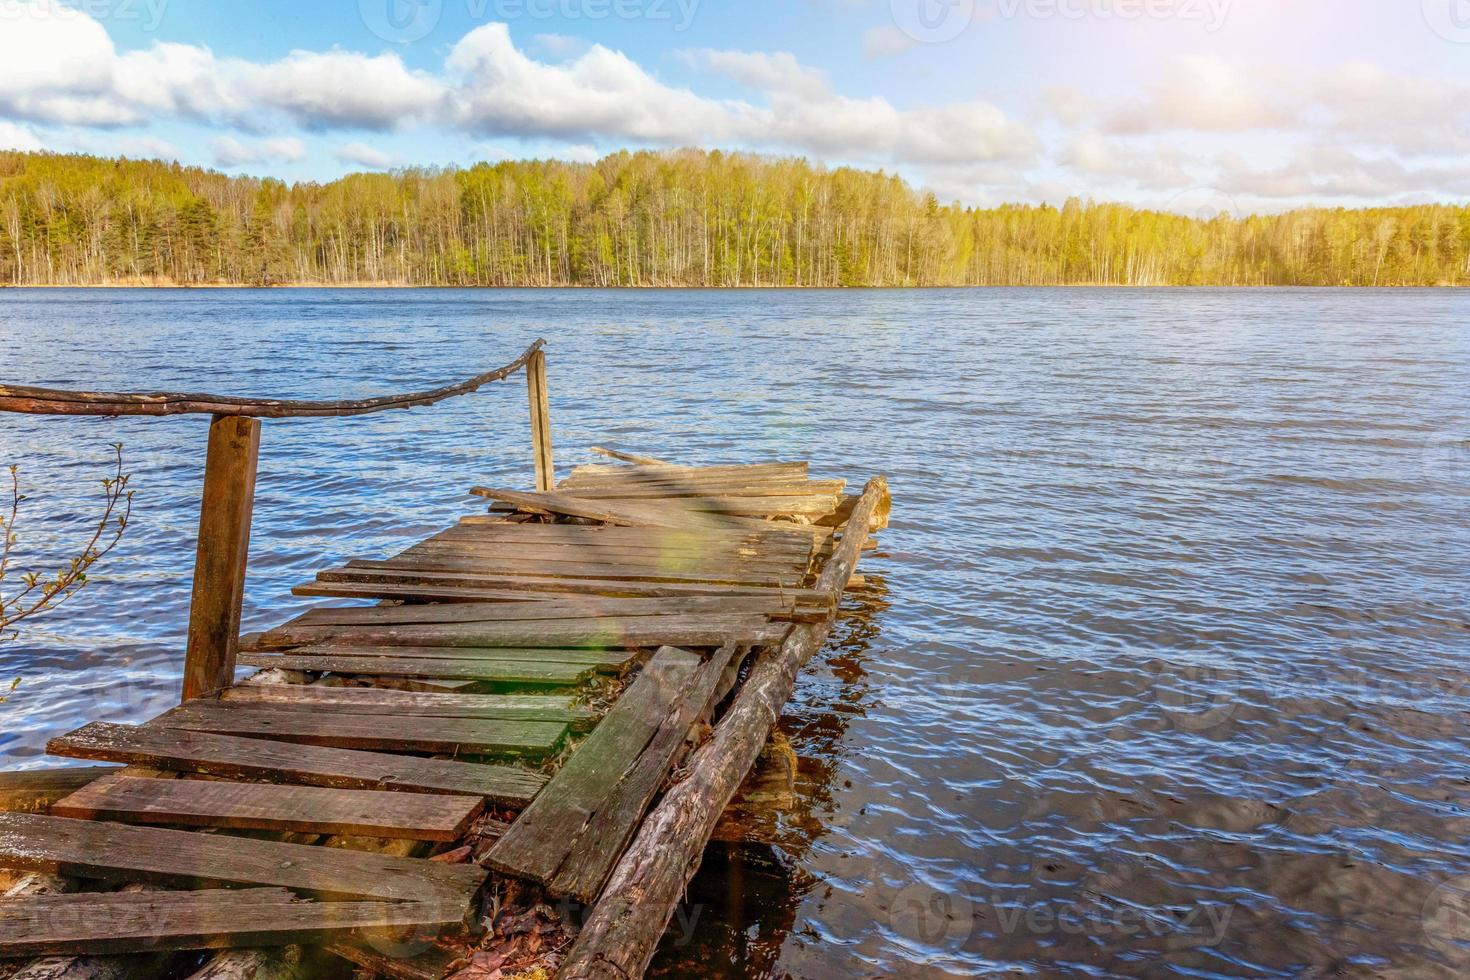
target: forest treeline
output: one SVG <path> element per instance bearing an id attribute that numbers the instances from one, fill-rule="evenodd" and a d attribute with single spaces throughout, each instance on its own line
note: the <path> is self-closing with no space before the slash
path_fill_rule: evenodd
<path id="1" fill-rule="evenodd" d="M 1195 285 L 1470 285 L 1470 208 L 1441 206 L 1353 210 L 1311 209 L 1273 215 L 1202 218 L 1071 200 L 1062 207 L 1018 205 L 981 209 L 944 204 L 887 173 L 815 166 L 805 160 L 686 150 L 614 154 L 592 165 L 552 161 L 505 162 L 458 169 L 359 174 L 322 184 L 239 177 L 169 163 L 48 154 L 0 153 L 0 285 L 184 284 L 299 284 L 673 286 Z"/>

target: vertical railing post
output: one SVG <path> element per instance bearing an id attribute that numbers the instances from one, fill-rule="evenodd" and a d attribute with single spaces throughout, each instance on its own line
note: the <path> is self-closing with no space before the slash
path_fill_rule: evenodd
<path id="1" fill-rule="evenodd" d="M 527 370 L 532 431 L 532 439 L 535 463 L 536 490 L 542 492 L 552 491 L 555 486 L 555 481 L 545 353 L 538 349 L 532 355 L 527 365 Z"/>
<path id="2" fill-rule="evenodd" d="M 215 415 L 210 424 L 182 698 L 186 701 L 224 689 L 232 685 L 236 660 L 255 487 L 261 424 L 258 419 Z"/>

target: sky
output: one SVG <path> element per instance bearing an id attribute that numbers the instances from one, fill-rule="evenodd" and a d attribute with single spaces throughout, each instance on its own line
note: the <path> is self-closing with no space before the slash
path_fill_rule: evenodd
<path id="1" fill-rule="evenodd" d="M 1073 196 L 1200 214 L 1470 201 L 1470 0 L 262 0 L 0 0 L 0 148 L 171 159 L 235 173 L 323 181 L 356 171 L 534 157 L 590 161 L 615 150 L 690 146 L 759 152 L 897 172 L 916 186 L 967 205 L 1061 202 Z"/>

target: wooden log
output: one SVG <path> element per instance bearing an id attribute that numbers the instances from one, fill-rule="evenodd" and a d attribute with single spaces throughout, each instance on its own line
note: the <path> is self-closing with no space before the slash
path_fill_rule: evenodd
<path id="1" fill-rule="evenodd" d="M 233 684 L 254 497 L 261 424 L 258 419 L 216 415 L 210 425 L 182 695 L 185 701 L 228 687 Z"/>
<path id="2" fill-rule="evenodd" d="M 119 771 L 116 766 L 57 768 L 13 773 L 0 773 L 0 812 L 39 813 L 97 779 Z"/>
<path id="3" fill-rule="evenodd" d="M 555 485 L 555 478 L 545 352 L 538 348 L 531 356 L 527 365 L 528 388 L 532 427 L 532 438 L 535 461 L 536 488 L 541 491 L 551 491 Z"/>
<path id="4" fill-rule="evenodd" d="M 672 788 L 644 821 L 635 840 L 612 875 L 557 976 L 566 980 L 626 980 L 643 974 L 722 813 L 760 753 L 792 693 L 799 670 L 819 650 L 831 628 L 831 622 L 796 626 L 780 649 L 762 655 L 745 684 L 707 742 L 690 759 L 687 778 Z M 872 514 L 888 490 L 882 477 L 870 481 L 852 518 L 855 525 L 844 537 L 819 577 L 819 586 L 838 596 L 855 568 Z"/>
<path id="5" fill-rule="evenodd" d="M 261 778 L 317 786 L 479 796 L 512 806 L 528 803 L 546 782 L 546 777 L 516 768 L 286 743 L 171 729 L 93 723 L 48 744 L 51 755 L 149 766 L 177 771 L 227 777 Z"/>

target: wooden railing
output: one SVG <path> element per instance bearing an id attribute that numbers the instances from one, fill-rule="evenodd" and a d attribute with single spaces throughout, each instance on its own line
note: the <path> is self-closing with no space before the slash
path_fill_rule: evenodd
<path id="1" fill-rule="evenodd" d="M 356 400 L 322 401 L 252 399 L 205 394 L 84 392 L 0 384 L 0 411 L 45 415 L 132 416 L 211 414 L 201 508 L 182 697 L 187 701 L 231 686 L 234 676 L 254 499 L 262 419 L 342 417 L 425 406 L 473 392 L 490 383 L 510 377 L 522 369 L 527 371 L 536 489 L 553 490 L 554 473 L 544 341 L 538 339 L 515 361 L 457 384 L 422 392 Z"/>

